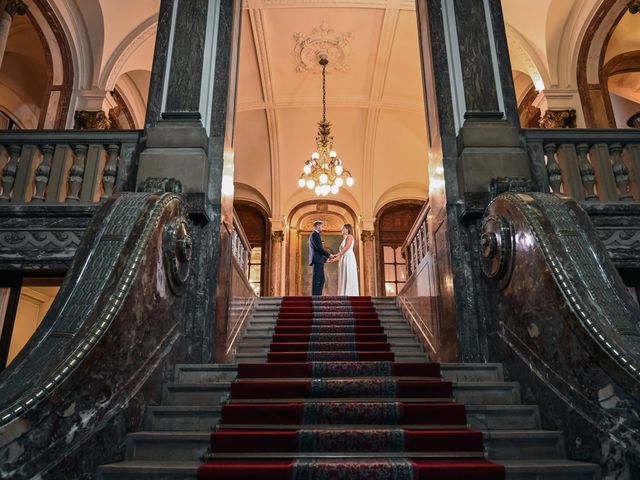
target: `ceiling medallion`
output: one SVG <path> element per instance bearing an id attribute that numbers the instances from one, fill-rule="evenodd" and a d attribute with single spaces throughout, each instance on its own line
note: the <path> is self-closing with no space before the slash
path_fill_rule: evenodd
<path id="1" fill-rule="evenodd" d="M 352 33 L 348 32 L 340 34 L 331 29 L 323 22 L 320 26 L 313 29 L 310 35 L 306 35 L 302 33 L 298 32 L 293 35 L 296 42 L 293 53 L 294 58 L 296 62 L 296 68 L 297 72 L 302 72 L 310 70 L 318 70 L 318 59 L 321 53 L 328 57 L 332 60 L 330 69 L 343 72 L 349 70 L 349 66 L 346 60 L 347 55 L 350 53 L 349 43 L 352 37 Z"/>

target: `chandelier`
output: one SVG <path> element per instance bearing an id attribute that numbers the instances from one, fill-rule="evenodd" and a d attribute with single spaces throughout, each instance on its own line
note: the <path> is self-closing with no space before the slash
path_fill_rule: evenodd
<path id="1" fill-rule="evenodd" d="M 352 186 L 355 181 L 349 172 L 343 168 L 341 160 L 337 157 L 337 153 L 332 149 L 333 141 L 330 130 L 331 125 L 326 119 L 326 66 L 329 60 L 325 54 L 319 54 L 319 63 L 322 68 L 322 98 L 323 114 L 322 121 L 318 123 L 319 127 L 316 142 L 317 149 L 311 154 L 311 158 L 306 161 L 303 168 L 303 172 L 298 181 L 298 185 L 302 188 L 306 187 L 319 196 L 326 196 L 330 193 L 337 194 L 343 185 Z"/>

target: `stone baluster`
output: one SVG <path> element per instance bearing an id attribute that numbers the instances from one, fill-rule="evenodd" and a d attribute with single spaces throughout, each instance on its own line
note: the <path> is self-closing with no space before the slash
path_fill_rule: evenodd
<path id="1" fill-rule="evenodd" d="M 116 144 L 111 144 L 106 147 L 108 155 L 108 160 L 103 173 L 103 192 L 101 199 L 109 198 L 114 192 L 113 192 L 117 174 L 118 161 L 118 157 L 120 150 L 120 146 Z"/>
<path id="2" fill-rule="evenodd" d="M 627 201 L 631 201 L 632 196 L 629 190 L 629 172 L 621 157 L 622 147 L 621 143 L 615 143 L 610 145 L 609 149 L 613 158 L 612 159 L 612 167 L 619 193 L 620 200 Z"/>
<path id="3" fill-rule="evenodd" d="M 82 184 L 84 174 L 85 162 L 88 149 L 87 145 L 74 145 L 75 160 L 70 170 L 68 184 L 68 192 L 66 198 L 67 201 L 72 200 L 79 201 L 79 195 Z"/>
<path id="4" fill-rule="evenodd" d="M 2 193 L 0 196 L 0 201 L 8 202 L 11 198 L 11 194 L 15 180 L 18 167 L 19 159 L 22 147 L 19 145 L 10 145 L 7 149 L 9 158 L 2 172 Z"/>
<path id="5" fill-rule="evenodd" d="M 44 202 L 46 190 L 49 182 L 51 170 L 51 165 L 54 149 L 52 145 L 47 144 L 42 146 L 40 150 L 43 156 L 43 159 L 36 171 L 35 177 L 36 191 L 31 201 L 35 200 Z"/>
<path id="6" fill-rule="evenodd" d="M 579 159 L 579 168 L 585 192 L 585 200 L 589 201 L 598 199 L 598 198 L 594 191 L 595 181 L 595 173 L 587 156 L 589 149 L 589 145 L 585 144 L 577 144 L 576 149 Z"/>
<path id="7" fill-rule="evenodd" d="M 547 158 L 547 170 L 549 181 L 553 193 L 559 193 L 562 182 L 562 173 L 558 162 L 555 155 L 557 150 L 557 145 L 552 143 L 544 144 L 544 153 Z"/>

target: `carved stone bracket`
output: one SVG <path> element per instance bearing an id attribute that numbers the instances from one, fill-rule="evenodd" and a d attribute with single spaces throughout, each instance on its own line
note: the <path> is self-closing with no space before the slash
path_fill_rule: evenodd
<path id="1" fill-rule="evenodd" d="M 74 128 L 82 130 L 87 129 L 92 129 L 107 130 L 111 128 L 111 121 L 106 113 L 102 111 L 76 111 L 74 117 Z"/>
<path id="2" fill-rule="evenodd" d="M 169 192 L 179 194 L 183 191 L 181 182 L 175 178 L 161 177 L 148 177 L 138 186 L 138 192 L 161 193 Z"/>
<path id="3" fill-rule="evenodd" d="M 492 180 L 490 185 L 491 199 L 492 199 L 505 192 L 510 192 L 523 193 L 535 191 L 535 183 L 531 179 L 524 177 L 497 177 Z"/>
<path id="4" fill-rule="evenodd" d="M 540 119 L 539 124 L 541 128 L 576 128 L 576 110 L 573 109 L 569 110 L 547 110 L 542 118 Z"/>
<path id="5" fill-rule="evenodd" d="M 348 32 L 340 34 L 330 29 L 323 23 L 318 27 L 314 28 L 310 34 L 306 35 L 300 32 L 294 33 L 294 38 L 296 42 L 294 49 L 292 53 L 297 64 L 296 71 L 301 72 L 312 70 L 316 70 L 320 71 L 318 64 L 318 59 L 321 54 L 325 55 L 331 60 L 326 69 L 344 72 L 349 70 L 349 66 L 346 60 L 346 58 L 349 53 L 349 43 L 352 37 L 352 33 Z"/>

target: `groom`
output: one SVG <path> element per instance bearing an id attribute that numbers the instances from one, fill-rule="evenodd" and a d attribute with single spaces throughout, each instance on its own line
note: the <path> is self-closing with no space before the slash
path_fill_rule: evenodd
<path id="1" fill-rule="evenodd" d="M 312 289 L 312 295 L 322 295 L 322 293 L 325 281 L 324 270 L 324 265 L 329 257 L 331 256 L 330 252 L 324 249 L 320 234 L 323 229 L 323 222 L 318 220 L 313 223 L 314 230 L 309 238 L 309 264 L 313 266 Z"/>

